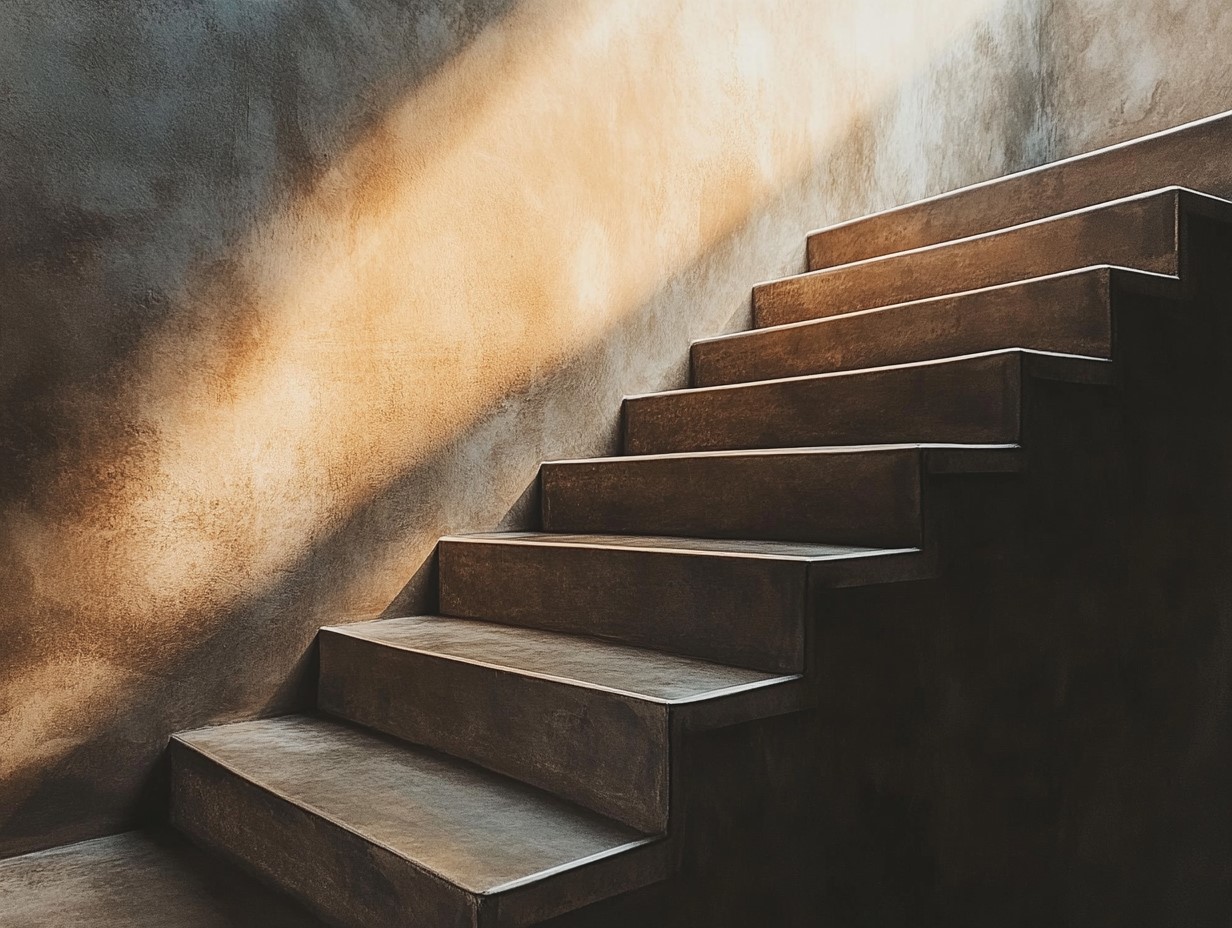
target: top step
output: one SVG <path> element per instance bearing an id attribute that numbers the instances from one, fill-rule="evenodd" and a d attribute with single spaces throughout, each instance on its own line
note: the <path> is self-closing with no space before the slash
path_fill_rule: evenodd
<path id="1" fill-rule="evenodd" d="M 1232 148 L 1232 111 L 1097 151 L 972 186 L 814 232 L 808 238 L 808 269 L 818 270 L 985 233 L 1175 184 L 1224 198 L 1232 198 L 1232 167 L 1226 155 Z"/>
<path id="2" fill-rule="evenodd" d="M 1184 188 L 1170 187 L 987 233 L 759 284 L 753 289 L 754 326 L 761 328 L 937 297 L 1101 265 L 1111 265 L 1174 278 L 1184 276 L 1185 246 L 1194 217 L 1232 224 L 1232 203 Z"/>

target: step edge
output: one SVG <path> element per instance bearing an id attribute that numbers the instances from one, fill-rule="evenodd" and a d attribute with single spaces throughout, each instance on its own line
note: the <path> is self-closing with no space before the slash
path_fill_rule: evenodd
<path id="1" fill-rule="evenodd" d="M 540 468 L 645 461 L 752 457 L 777 457 L 882 453 L 941 450 L 946 451 L 1010 451 L 1021 450 L 1021 445 L 1016 443 L 946 443 L 942 442 L 892 443 L 857 445 L 831 445 L 754 449 L 735 449 L 689 452 L 674 452 L 600 456 L 596 457 L 549 460 L 541 462 Z"/>
<path id="2" fill-rule="evenodd" d="M 1110 359 L 1103 359 L 1057 352 L 1043 352 L 1023 350 L 1022 357 L 1025 377 L 1032 379 L 1089 384 L 1110 385 L 1113 381 L 1115 363 Z"/>
<path id="3" fill-rule="evenodd" d="M 1051 352 L 1011 346 L 987 351 L 941 358 L 826 373 L 797 375 L 791 377 L 686 388 L 626 396 L 624 402 L 642 401 L 654 398 L 682 395 L 693 395 L 711 391 L 751 389 L 771 384 L 860 376 L 866 374 L 968 362 L 988 357 L 1014 355 L 1047 357 L 1096 365 L 1111 364 L 1111 359 L 1057 352 Z"/>
<path id="4" fill-rule="evenodd" d="M 1166 200 L 1171 197 L 1173 208 L 1179 211 L 1182 198 L 1187 196 L 1199 198 L 1199 202 L 1212 201 L 1232 205 L 1230 201 L 1179 185 L 1169 185 L 1163 187 L 1027 221 L 1002 228 L 867 258 L 775 279 L 757 282 L 753 285 L 754 299 L 758 289 L 781 283 L 815 278 L 821 275 L 856 269 L 876 262 L 907 258 L 940 249 L 959 246 L 970 242 L 994 237 L 1102 210 L 1114 209 L 1128 204 L 1154 199 Z"/>
<path id="5" fill-rule="evenodd" d="M 493 533 L 477 533 L 472 535 L 445 535 L 437 543 L 499 544 L 538 547 L 562 547 L 675 555 L 781 561 L 804 565 L 862 558 L 919 553 L 922 549 L 915 547 L 883 548 L 861 548 L 835 555 L 794 555 L 695 549 L 683 545 L 679 547 L 655 547 L 595 542 L 553 541 L 550 533 L 540 533 L 534 537 L 516 537 L 535 533 L 510 533 L 508 537 Z M 636 537 L 678 537 L 674 536 L 631 536 Z M 680 537 L 681 541 L 688 542 L 688 538 Z M 834 546 L 856 548 L 856 546 Z"/>
<path id="6" fill-rule="evenodd" d="M 844 320 L 868 317 L 894 310 L 905 310 L 949 301 L 968 300 L 1005 290 L 1028 287 L 1067 278 L 1075 279 L 1100 276 L 1112 277 L 1116 274 L 1133 275 L 1179 282 L 1180 278 L 1172 275 L 1126 267 L 1114 264 L 1092 264 L 1084 267 L 981 287 L 891 304 L 860 309 L 814 318 L 782 323 L 699 339 L 691 342 L 690 347 L 711 345 L 746 339 L 754 339 L 765 334 L 837 323 Z"/>
<path id="7" fill-rule="evenodd" d="M 347 631 L 345 626 L 325 626 L 320 631 L 343 635 L 354 640 L 364 641 L 379 647 L 386 647 L 439 660 L 474 666 L 505 673 L 611 694 L 665 707 L 680 706 L 792 681 L 800 674 L 784 674 L 742 684 L 736 684 L 684 697 L 663 698 L 571 677 L 565 677 L 538 671 L 436 651 L 395 642 L 379 640 Z M 689 658 L 682 659 L 724 667 L 718 663 Z M 669 652 L 656 652 L 672 658 L 682 658 Z M 624 646 L 632 650 L 654 650 Z"/>
<path id="8" fill-rule="evenodd" d="M 630 852 L 637 849 L 661 843 L 667 840 L 667 833 L 648 836 L 628 842 L 623 845 L 603 851 L 520 878 L 474 894 L 481 897 L 491 897 L 547 880 L 553 876 L 596 863 L 614 856 Z M 611 894 L 601 898 L 610 898 Z"/>

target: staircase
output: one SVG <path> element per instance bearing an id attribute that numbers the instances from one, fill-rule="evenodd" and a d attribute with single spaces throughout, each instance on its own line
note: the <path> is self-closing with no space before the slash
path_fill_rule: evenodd
<path id="1" fill-rule="evenodd" d="M 1227 416 L 1221 401 L 1194 404 L 1226 386 L 1219 358 L 1232 231 L 1231 115 L 821 231 L 808 237 L 809 272 L 754 288 L 755 330 L 693 344 L 691 388 L 625 399 L 622 456 L 542 465 L 542 531 L 448 537 L 439 542 L 439 613 L 322 629 L 318 714 L 221 726 L 177 735 L 170 746 L 173 824 L 303 901 L 328 921 L 345 926 L 527 926 L 668 880 L 685 868 L 699 886 L 698 842 L 707 829 L 706 774 L 757 808 L 758 784 L 688 760 L 722 729 L 747 733 L 791 713 L 815 734 L 843 705 L 910 707 L 908 657 L 878 619 L 889 609 L 918 609 L 920 624 L 1011 599 L 1024 614 L 1068 594 L 1067 563 L 1139 530 L 1113 513 L 1151 473 L 1120 474 L 1126 448 L 1148 449 L 1201 429 Z M 815 789 L 842 791 L 840 766 L 878 741 L 849 718 L 850 737 L 824 748 L 837 756 Z M 987 686 L 1025 687 L 1027 644 L 1006 645 L 1005 678 Z M 856 873 L 864 864 L 845 852 L 799 865 Z M 821 818 L 837 831 L 860 812 L 821 801 Z M 1092 579 L 1111 603 L 1132 581 Z M 1059 636 L 1057 623 L 1041 620 L 1038 634 Z"/>

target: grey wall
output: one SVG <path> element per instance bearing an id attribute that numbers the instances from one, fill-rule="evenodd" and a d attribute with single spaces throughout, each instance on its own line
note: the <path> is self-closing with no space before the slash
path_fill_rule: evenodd
<path id="1" fill-rule="evenodd" d="M 801 268 L 806 230 L 1227 107 L 1226 18 L 1196 3 L 1158 17 L 1056 0 L 685 0 L 629 2 L 310 0 L 277 3 L 31 0 L 0 6 L 0 585 L 0 856 L 116 829 L 132 819 L 169 732 L 216 721 L 287 710 L 309 698 L 311 640 L 318 625 L 431 606 L 423 568 L 440 533 L 525 524 L 537 461 L 610 449 L 621 395 L 682 383 L 688 340 L 746 324 L 750 284 Z M 1151 68 L 1126 62 L 1158 46 Z"/>
<path id="2" fill-rule="evenodd" d="M 1052 158 L 1064 157 L 1140 136 L 1232 108 L 1232 60 L 1227 53 L 1232 36 L 1232 6 L 1222 0 L 1142 0 L 1126 3 L 1109 0 L 1048 0 L 1042 7 L 1041 49 L 1045 64 L 1045 100 Z"/>

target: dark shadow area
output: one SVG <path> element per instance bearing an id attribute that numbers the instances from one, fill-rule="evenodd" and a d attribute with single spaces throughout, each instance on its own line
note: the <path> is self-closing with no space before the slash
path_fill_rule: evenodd
<path id="1" fill-rule="evenodd" d="M 769 924 L 799 926 L 1214 926 L 1226 923 L 1232 901 L 1232 572 L 1229 373 L 1232 232 L 1199 225 L 1192 242 L 1201 278 L 1191 304 L 1122 293 L 1116 297 L 1115 387 L 1036 383 L 1027 408 L 1028 471 L 1023 477 L 935 478 L 932 506 L 942 524 L 943 562 L 939 580 L 825 593 L 817 616 L 818 710 L 699 738 L 689 746 L 685 792 L 690 831 L 680 883 L 671 891 L 659 887 L 555 920 L 552 928 L 606 928 L 637 923 L 676 926 Z"/>
<path id="2" fill-rule="evenodd" d="M 0 29 L 15 46 L 13 57 L 0 56 L 0 408 L 0 503 L 47 491 L 46 461 L 123 459 L 126 446 L 141 443 L 140 425 L 107 406 L 129 373 L 128 359 L 151 334 L 204 302 L 222 305 L 231 318 L 206 320 L 242 344 L 252 323 L 250 297 L 232 271 L 233 256 L 252 229 L 317 186 L 327 171 L 397 103 L 445 66 L 487 27 L 514 8 L 517 0 L 298 0 L 268 4 L 228 2 L 46 3 L 22 0 L 0 10 Z M 112 420 L 112 429 L 96 429 L 98 419 Z"/>

